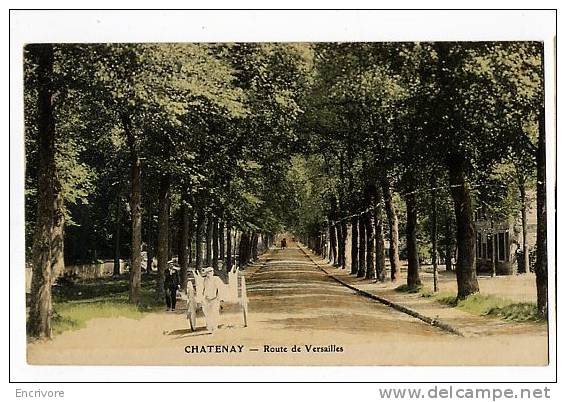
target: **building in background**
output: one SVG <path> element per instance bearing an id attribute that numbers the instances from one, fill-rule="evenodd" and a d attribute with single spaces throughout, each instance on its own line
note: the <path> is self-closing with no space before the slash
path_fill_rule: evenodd
<path id="1" fill-rule="evenodd" d="M 492 219 L 484 214 L 477 213 L 475 222 L 476 226 L 476 249 L 477 273 L 491 273 L 494 265 L 496 275 L 508 275 L 526 272 L 524 261 L 523 226 L 521 215 L 510 217 L 505 221 L 497 221 Z M 530 270 L 534 265 L 534 250 L 536 243 L 536 198 L 534 194 L 530 194 L 527 209 L 527 240 L 530 257 Z"/>

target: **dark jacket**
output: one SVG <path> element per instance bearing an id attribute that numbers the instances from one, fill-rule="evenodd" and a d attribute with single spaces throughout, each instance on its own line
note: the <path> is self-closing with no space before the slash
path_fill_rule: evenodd
<path id="1" fill-rule="evenodd" d="M 180 283 L 180 279 L 178 271 L 174 271 L 172 275 L 168 269 L 165 274 L 165 282 L 164 284 L 166 289 L 177 289 Z"/>

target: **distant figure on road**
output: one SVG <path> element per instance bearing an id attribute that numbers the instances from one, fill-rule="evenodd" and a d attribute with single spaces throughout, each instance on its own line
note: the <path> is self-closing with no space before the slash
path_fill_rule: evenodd
<path id="1" fill-rule="evenodd" d="M 222 280 L 217 276 L 214 276 L 214 272 L 213 267 L 210 266 L 202 269 L 201 273 L 204 278 L 203 286 L 202 309 L 205 317 L 207 330 L 213 333 L 218 328 L 218 324 L 220 313 L 220 298 L 219 296 L 220 288 L 223 284 Z"/>
<path id="2" fill-rule="evenodd" d="M 287 246 L 286 238 L 283 238 L 281 241 L 281 249 L 285 249 Z"/>
<path id="3" fill-rule="evenodd" d="M 179 272 L 180 268 L 173 264 L 173 260 L 168 262 L 169 269 L 166 271 L 165 276 L 164 284 L 165 290 L 165 295 L 167 307 L 167 311 L 175 311 L 176 305 L 176 301 L 177 291 L 180 287 L 180 283 Z"/>

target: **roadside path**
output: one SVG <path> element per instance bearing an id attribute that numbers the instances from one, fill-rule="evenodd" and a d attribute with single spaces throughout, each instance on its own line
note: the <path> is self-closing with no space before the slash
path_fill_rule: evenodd
<path id="1" fill-rule="evenodd" d="M 410 310 L 429 320 L 439 321 L 441 327 L 446 326 L 448 331 L 453 331 L 467 337 L 488 336 L 498 335 L 509 336 L 524 335 L 528 334 L 546 336 L 547 332 L 546 323 L 518 322 L 507 321 L 496 317 L 485 317 L 472 314 L 462 310 L 443 305 L 431 298 L 425 298 L 419 293 L 408 293 L 395 291 L 395 287 L 403 283 L 399 280 L 396 286 L 389 281 L 382 283 L 377 283 L 373 280 L 358 278 L 349 274 L 347 270 L 334 267 L 325 260 L 305 250 L 317 265 L 332 277 L 352 288 L 368 295 L 376 297 L 396 305 Z"/>
<path id="2" fill-rule="evenodd" d="M 84 329 L 63 333 L 51 341 L 30 344 L 28 348 L 28 362 L 32 364 L 121 365 L 135 364 L 142 365 L 487 365 L 492 364 L 537 365 L 546 364 L 546 337 L 539 334 L 521 334 L 468 338 L 453 335 L 375 301 L 367 299 L 338 283 L 319 269 L 298 247 L 292 246 L 284 250 L 271 250 L 246 270 L 250 315 L 248 328 L 243 327 L 241 314 L 235 306 L 226 305 L 222 311 L 223 327 L 213 335 L 206 334 L 202 315 L 197 318 L 197 332 L 190 332 L 183 311 L 151 313 L 138 321 L 119 317 L 90 320 Z M 300 352 L 291 351 L 295 345 L 301 348 Z"/>

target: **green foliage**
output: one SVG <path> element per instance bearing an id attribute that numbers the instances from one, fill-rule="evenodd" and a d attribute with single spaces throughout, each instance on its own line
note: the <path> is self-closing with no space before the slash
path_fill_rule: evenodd
<path id="1" fill-rule="evenodd" d="M 287 225 L 298 235 L 306 235 L 321 229 L 321 224 L 326 218 L 328 212 L 324 207 L 325 194 L 328 178 L 322 173 L 323 169 L 323 162 L 321 158 L 315 156 L 306 158 L 297 156 L 292 159 L 291 168 L 287 171 L 288 193 L 292 196 L 286 201 L 286 206 L 289 212 L 287 216 Z"/>
<path id="2" fill-rule="evenodd" d="M 476 315 L 500 317 L 507 320 L 520 322 L 533 321 L 539 321 L 540 319 L 537 313 L 537 307 L 535 303 L 517 303 L 513 301 L 498 297 L 489 295 L 473 294 L 462 300 L 458 300 L 455 296 L 443 293 L 439 293 L 435 297 L 439 302 L 462 310 Z"/>
<path id="3" fill-rule="evenodd" d="M 303 121 L 306 153 L 320 156 L 324 161 L 323 179 L 317 179 L 322 188 L 324 207 L 327 217 L 319 217 L 317 224 L 311 226 L 313 236 L 326 221 L 338 219 L 366 209 L 369 204 L 368 191 L 384 178 L 393 184 L 397 197 L 416 191 L 419 210 L 419 241 L 422 257 L 428 257 L 430 245 L 432 193 L 436 195 L 439 246 L 453 242 L 454 230 L 444 230 L 454 219 L 450 197 L 447 168 L 454 163 L 463 163 L 479 213 L 501 219 L 518 215 L 518 184 L 525 183 L 532 188 L 534 173 L 534 143 L 537 133 L 535 121 L 542 98 L 540 44 L 531 42 L 487 43 L 352 43 L 315 45 L 313 80 Z M 404 217 L 404 202 L 397 202 L 399 216 Z M 322 201 L 313 196 L 312 204 Z M 400 221 L 400 233 L 405 224 Z"/>
<path id="4" fill-rule="evenodd" d="M 56 335 L 65 331 L 84 328 L 89 320 L 96 318 L 122 317 L 133 319 L 140 319 L 159 305 L 152 294 L 155 287 L 155 279 L 144 281 L 142 285 L 142 300 L 140 304 L 135 306 L 128 303 L 128 278 L 125 276 L 117 279 L 111 277 L 85 280 L 80 280 L 76 283 L 64 281 L 54 287 L 54 301 L 53 330 Z"/>
<path id="5" fill-rule="evenodd" d="M 55 312 L 53 319 L 53 332 L 57 335 L 69 330 L 76 330 L 85 328 L 89 320 L 97 318 L 108 318 L 119 317 L 139 320 L 144 317 L 149 310 L 144 310 L 139 307 L 124 302 L 120 303 L 114 302 L 95 302 L 86 304 L 85 303 L 77 304 L 68 303 L 60 304 L 55 304 L 54 308 Z"/>
<path id="6" fill-rule="evenodd" d="M 148 212 L 157 210 L 155 191 L 164 175 L 172 176 L 174 209 L 186 201 L 193 208 L 204 208 L 228 219 L 241 228 L 253 226 L 270 232 L 281 229 L 279 216 L 284 208 L 279 186 L 284 184 L 285 171 L 296 136 L 295 131 L 298 117 L 302 112 L 299 103 L 312 61 L 310 46 L 302 44 L 226 44 L 57 44 L 53 79 L 58 93 L 55 104 L 57 140 L 57 164 L 64 197 L 67 229 L 66 254 L 71 261 L 113 256 L 113 240 L 117 219 L 122 227 L 121 250 L 128 250 L 128 182 L 129 160 L 132 152 L 137 152 L 143 161 L 144 205 Z M 31 240 L 35 218 L 36 158 L 35 107 L 36 87 L 34 62 L 25 58 L 26 82 L 26 232 Z M 131 126 L 128 134 L 125 125 L 126 120 Z M 180 193 L 188 194 L 181 201 Z"/>
<path id="7" fill-rule="evenodd" d="M 320 233 L 329 222 L 360 212 L 381 199 L 379 184 L 384 178 L 392 183 L 399 216 L 404 216 L 404 194 L 416 190 L 420 211 L 429 212 L 435 190 L 441 241 L 447 244 L 453 235 L 441 229 L 452 221 L 446 165 L 455 159 L 464 159 L 469 177 L 479 209 L 496 217 L 516 215 L 518 185 L 533 186 L 534 161 L 533 146 L 537 133 L 536 119 L 542 95 L 540 44 L 527 42 L 491 43 L 349 43 L 119 44 L 63 44 L 55 46 L 57 165 L 67 213 L 67 252 L 69 259 L 112 257 L 117 226 L 121 229 L 120 255 L 128 257 L 129 215 L 129 169 L 133 152 L 142 159 L 144 231 L 157 211 L 157 188 L 166 175 L 172 182 L 172 215 L 176 217 L 182 204 L 220 216 L 242 229 L 251 227 L 270 234 L 286 228 L 302 235 Z M 25 57 L 26 233 L 29 241 L 33 232 L 37 158 L 35 102 L 37 85 L 33 62 Z M 422 257 L 429 257 L 431 217 L 420 213 L 419 238 Z"/>
<path id="8" fill-rule="evenodd" d="M 486 314 L 492 316 L 497 316 L 512 321 L 524 322 L 531 321 L 541 321 L 540 316 L 537 311 L 537 307 L 535 303 L 512 303 L 514 304 L 509 304 L 502 307 L 495 307 L 491 309 Z"/>

